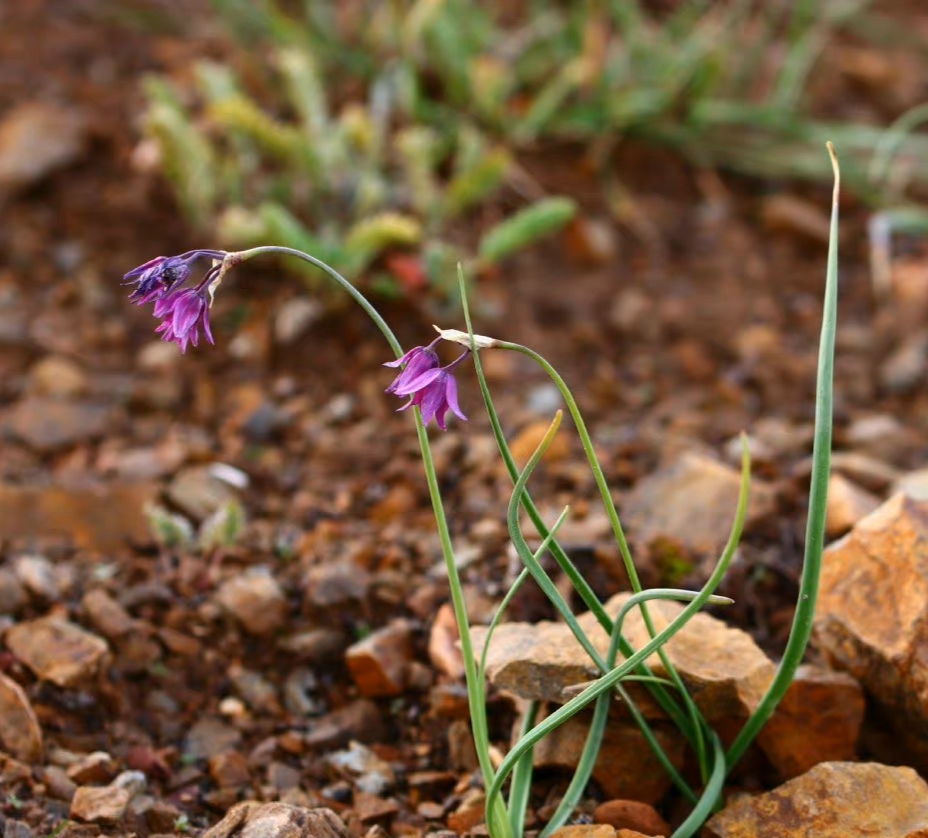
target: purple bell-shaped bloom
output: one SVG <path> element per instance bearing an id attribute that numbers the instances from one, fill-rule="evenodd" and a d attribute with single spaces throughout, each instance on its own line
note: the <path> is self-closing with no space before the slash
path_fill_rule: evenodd
<path id="1" fill-rule="evenodd" d="M 221 259 L 226 255 L 224 251 L 210 250 L 194 250 L 180 255 L 167 257 L 159 256 L 126 273 L 123 284 L 136 286 L 128 297 L 133 302 L 142 305 L 156 300 L 183 284 L 190 277 L 193 263 L 202 258 Z"/>
<path id="2" fill-rule="evenodd" d="M 439 367 L 439 358 L 434 348 L 440 340 L 440 337 L 427 346 L 421 346 L 413 348 L 396 361 L 385 363 L 384 366 L 394 368 L 404 366 L 404 368 L 384 392 L 391 394 L 397 394 L 397 389 L 404 386 L 424 373 L 428 371 Z"/>
<path id="3" fill-rule="evenodd" d="M 423 421 L 426 425 L 434 418 L 438 427 L 442 430 L 446 430 L 446 416 L 449 410 L 462 420 L 468 420 L 459 407 L 457 385 L 452 371 L 471 353 L 466 352 L 446 367 L 437 367 L 437 355 L 433 365 L 421 367 L 413 376 L 406 375 L 414 362 L 422 358 L 422 353 L 427 351 L 435 355 L 430 346 L 413 350 L 404 357 L 411 356 L 409 365 L 387 391 L 401 397 L 410 396 L 409 401 L 398 410 L 405 410 L 413 406 L 419 406 Z M 420 354 L 412 356 L 418 349 Z"/>
<path id="4" fill-rule="evenodd" d="M 163 340 L 176 342 L 183 354 L 189 344 L 197 347 L 199 338 L 200 327 L 209 343 L 214 344 L 209 321 L 210 300 L 206 291 L 191 288 L 182 290 L 162 296 L 155 302 L 154 315 L 163 320 L 155 331 L 161 335 Z"/>

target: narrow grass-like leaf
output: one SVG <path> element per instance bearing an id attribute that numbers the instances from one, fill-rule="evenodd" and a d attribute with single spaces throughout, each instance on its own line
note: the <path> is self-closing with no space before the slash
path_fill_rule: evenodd
<path id="1" fill-rule="evenodd" d="M 645 645 L 577 696 L 560 707 L 538 725 L 512 748 L 496 771 L 495 777 L 487 793 L 488 812 L 500 797 L 502 787 L 517 761 L 543 737 L 604 694 L 608 693 L 624 678 L 681 630 L 685 625 L 709 600 L 724 577 L 737 549 L 746 516 L 750 491 L 750 458 L 746 440 L 742 436 L 742 472 L 738 503 L 728 542 L 710 576 L 698 594 L 669 625 L 658 633 Z M 649 592 L 643 591 L 639 595 L 645 599 Z M 520 482 L 528 478 L 524 470 Z"/>
<path id="2" fill-rule="evenodd" d="M 771 715 L 791 684 L 796 670 L 801 662 L 811 635 L 818 593 L 825 532 L 825 524 L 831 455 L 833 412 L 833 373 L 837 319 L 840 169 L 833 145 L 827 144 L 834 171 L 834 184 L 822 324 L 817 375 L 813 461 L 804 559 L 798 598 L 790 635 L 776 674 L 767 691 L 727 752 L 727 770 L 731 771 Z"/>
<path id="3" fill-rule="evenodd" d="M 476 347 L 466 290 L 466 282 L 462 267 L 458 264 L 458 280 L 465 320 L 470 338 L 478 381 L 498 448 L 513 482 L 518 480 L 519 472 L 509 447 L 484 374 L 479 354 Z M 613 623 L 588 583 L 578 571 L 556 539 L 551 540 L 551 552 L 584 603 L 607 633 L 612 634 Z M 679 706 L 672 696 L 660 684 L 649 684 L 649 689 L 659 705 L 682 731 L 689 741 L 696 741 L 698 734 L 692 727 L 691 718 Z M 670 775 L 674 777 L 675 769 L 647 722 L 629 698 L 628 704 L 649 744 Z M 542 537 L 546 537 L 548 531 L 527 489 L 522 494 L 522 503 L 533 525 Z M 674 781 L 685 795 L 695 801 L 695 795 L 678 773 Z M 634 652 L 624 637 L 619 637 L 620 648 L 624 656 Z M 647 676 L 652 674 L 645 664 L 638 669 L 640 674 Z M 575 424 L 580 413 L 573 414 Z M 572 400 L 565 383 L 564 390 Z"/>

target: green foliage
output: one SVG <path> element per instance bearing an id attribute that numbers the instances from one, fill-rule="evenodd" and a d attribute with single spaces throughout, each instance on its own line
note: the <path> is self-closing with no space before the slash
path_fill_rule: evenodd
<path id="1" fill-rule="evenodd" d="M 441 288 L 441 277 L 470 252 L 452 228 L 462 216 L 500 197 L 513 175 L 512 155 L 499 140 L 492 140 L 464 111 L 452 112 L 421 94 L 433 48 L 442 48 L 442 73 L 465 100 L 470 51 L 480 40 L 474 32 L 456 32 L 439 4 L 424 4 L 396 30 L 382 10 L 373 10 L 360 38 L 386 50 L 388 44 L 403 45 L 405 60 L 385 61 L 376 69 L 352 58 L 352 49 L 334 52 L 321 44 L 341 43 L 333 22 L 310 3 L 304 21 L 289 20 L 267 2 L 257 16 L 249 3 L 216 3 L 232 30 L 257 37 L 266 60 L 249 87 L 231 67 L 204 60 L 195 66 L 193 90 L 182 90 L 158 78 L 148 80 L 146 130 L 159 147 L 161 164 L 190 220 L 203 230 L 219 236 L 224 246 L 242 248 L 268 240 L 313 253 L 351 276 L 373 271 L 378 287 L 383 287 L 384 269 L 411 288 L 409 270 Z M 574 214 L 572 209 L 522 235 L 520 243 L 480 257 L 485 266 L 562 227 Z M 403 271 L 382 258 L 400 253 L 416 260 Z M 355 69 L 354 75 L 344 76 L 346 65 Z"/>

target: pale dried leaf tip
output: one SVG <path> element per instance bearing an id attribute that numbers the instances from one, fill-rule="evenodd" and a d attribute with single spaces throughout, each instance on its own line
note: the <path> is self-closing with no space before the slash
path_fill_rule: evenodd
<path id="1" fill-rule="evenodd" d="M 468 333 L 455 329 L 442 329 L 435 324 L 435 329 L 443 340 L 460 344 L 468 348 L 471 348 L 471 337 Z M 473 334 L 474 345 L 478 350 L 483 349 L 492 348 L 500 346 L 499 340 L 484 336 Z"/>

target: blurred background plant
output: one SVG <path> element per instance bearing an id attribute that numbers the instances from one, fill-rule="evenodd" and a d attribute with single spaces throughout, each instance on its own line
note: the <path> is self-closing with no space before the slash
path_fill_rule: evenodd
<path id="1" fill-rule="evenodd" d="M 884 252 L 888 229 L 928 230 L 925 212 L 906 201 L 909 188 L 928 181 L 928 137 L 914 132 L 921 111 L 891 127 L 819 119 L 810 114 L 807 94 L 820 53 L 840 34 L 873 40 L 906 38 L 878 15 L 871 0 L 712 3 L 701 0 L 654 4 L 617 0 L 534 0 L 497 4 L 449 0 L 363 0 L 338 4 L 322 0 L 212 0 L 219 18 L 240 46 L 229 65 L 206 60 L 196 65 L 193 85 L 186 90 L 157 77 L 148 80 L 147 132 L 158 144 L 161 164 L 189 218 L 232 248 L 269 240 L 310 251 L 353 278 L 368 272 L 382 290 L 437 290 L 440 295 L 459 259 L 480 272 L 569 223 L 577 210 L 572 200 L 549 197 L 518 163 L 518 152 L 553 142 L 579 143 L 596 169 L 614 217 L 628 221 L 628 194 L 609 166 L 616 145 L 629 138 L 670 147 L 700 167 L 719 167 L 762 178 L 797 178 L 827 183 L 832 173 L 820 150 L 828 138 L 843 150 L 845 189 L 884 213 L 874 228 Z M 458 223 L 469 213 L 477 224 Z"/>

